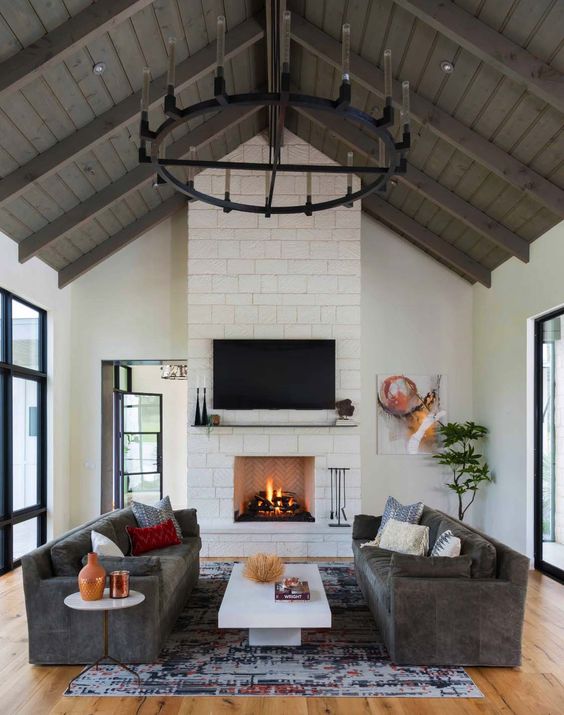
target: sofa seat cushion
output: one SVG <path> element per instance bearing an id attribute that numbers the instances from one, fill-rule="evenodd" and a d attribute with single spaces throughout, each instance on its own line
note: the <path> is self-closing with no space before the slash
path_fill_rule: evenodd
<path id="1" fill-rule="evenodd" d="M 471 578 L 496 578 L 496 562 L 497 554 L 495 546 L 479 534 L 463 526 L 460 522 L 444 517 L 439 526 L 439 534 L 450 529 L 456 537 L 461 538 L 461 555 L 470 555 L 472 561 L 471 570 Z"/>
<path id="2" fill-rule="evenodd" d="M 143 556 L 126 556 L 122 557 L 108 556 L 99 556 L 99 562 L 106 570 L 108 575 L 113 571 L 128 571 L 131 576 L 146 576 L 159 573 L 161 567 L 161 563 L 158 556 L 141 555 Z M 87 564 L 87 555 L 83 559 L 83 563 Z"/>
<path id="3" fill-rule="evenodd" d="M 77 576 L 82 567 L 82 560 L 85 555 L 92 551 L 91 530 L 95 530 L 117 543 L 116 535 L 111 520 L 107 517 L 103 517 L 90 526 L 67 536 L 54 543 L 50 553 L 55 576 Z"/>
<path id="4" fill-rule="evenodd" d="M 394 553 L 391 560 L 390 569 L 390 576 L 408 577 L 415 578 L 470 578 L 471 572 L 471 557 L 468 555 L 453 557 L 440 557 L 416 556 L 398 553 Z"/>
<path id="5" fill-rule="evenodd" d="M 159 549 L 156 554 L 161 561 L 168 560 L 174 560 L 177 564 L 183 562 L 185 565 L 189 563 L 195 558 L 197 558 L 201 547 L 201 541 L 199 537 L 185 537 L 179 545 L 170 546 Z"/>

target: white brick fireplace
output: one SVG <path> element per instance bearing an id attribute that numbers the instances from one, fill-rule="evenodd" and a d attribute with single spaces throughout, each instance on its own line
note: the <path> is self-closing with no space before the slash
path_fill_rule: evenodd
<path id="1" fill-rule="evenodd" d="M 193 422 L 196 378 L 206 379 L 208 411 L 220 414 L 224 426 L 211 429 L 188 427 L 188 504 L 198 509 L 204 547 L 202 556 L 244 556 L 259 550 L 275 551 L 281 555 L 310 556 L 350 555 L 351 529 L 328 527 L 331 509 L 329 467 L 347 468 L 347 517 L 360 512 L 360 438 L 357 427 L 314 426 L 334 423 L 334 411 L 222 411 L 213 409 L 212 372 L 212 339 L 247 338 L 266 339 L 319 338 L 336 340 L 336 399 L 351 398 L 359 411 L 360 393 L 360 203 L 310 216 L 294 215 L 266 217 L 234 212 L 225 215 L 220 209 L 199 202 L 190 205 L 188 213 L 188 363 L 189 419 Z M 278 523 L 234 522 L 234 470 L 237 457 L 308 457 L 314 465 L 311 498 L 315 523 Z M 263 202 L 264 176 L 247 172 L 243 175 L 231 174 L 231 197 Z M 282 160 L 330 164 L 329 159 L 287 131 Z M 305 176 L 280 174 L 276 184 L 280 200 L 295 203 L 304 201 Z M 314 200 L 343 194 L 346 176 L 322 175 L 313 178 Z M 236 160 L 267 161 L 268 145 L 260 134 L 228 156 Z M 196 177 L 196 186 L 220 195 L 223 190 L 223 174 L 208 170 Z"/>

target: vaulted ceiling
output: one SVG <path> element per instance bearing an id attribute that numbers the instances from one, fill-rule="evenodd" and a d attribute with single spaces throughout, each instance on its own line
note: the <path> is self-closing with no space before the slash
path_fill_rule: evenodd
<path id="1" fill-rule="evenodd" d="M 286 0 L 292 15 L 291 71 L 294 88 L 313 94 L 336 96 L 340 77 L 340 25 L 351 23 L 353 104 L 371 112 L 382 108 L 383 76 L 380 66 L 384 48 L 392 48 L 396 81 L 393 94 L 399 101 L 401 79 L 411 81 L 413 129 L 408 171 L 383 196 L 366 198 L 362 208 L 469 281 L 490 285 L 491 271 L 512 256 L 527 262 L 530 243 L 564 217 L 564 0 Z M 262 0 L 0 0 L 0 228 L 18 243 L 21 262 L 36 255 L 59 272 L 59 285 L 64 286 L 181 208 L 186 200 L 167 186 L 154 187 L 150 166 L 137 164 L 141 67 L 151 66 L 151 125 L 161 121 L 169 36 L 177 39 L 177 94 L 181 107 L 212 96 L 217 14 L 226 15 L 227 91 L 242 92 L 267 86 L 267 51 L 270 41 Z M 173 136 L 175 155 L 185 155 L 192 144 L 198 147 L 198 158 L 220 158 L 267 126 L 265 110 L 217 114 L 204 122 L 198 118 Z M 309 110 L 289 113 L 287 127 L 342 164 L 350 148 L 363 163 L 373 154 L 373 144 L 363 130 L 336 117 L 320 116 Z M 440 70 L 443 59 L 455 64 L 452 75 Z M 101 76 L 92 71 L 98 61 L 107 65 Z"/>

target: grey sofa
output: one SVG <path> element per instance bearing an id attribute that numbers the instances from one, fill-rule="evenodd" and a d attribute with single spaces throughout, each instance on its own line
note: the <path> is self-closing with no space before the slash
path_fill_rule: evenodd
<path id="1" fill-rule="evenodd" d="M 382 518 L 363 515 L 355 517 L 353 532 L 353 548 L 357 581 L 376 621 L 393 662 L 398 664 L 516 666 L 521 663 L 521 643 L 529 565 L 529 559 L 497 541 L 439 511 L 425 507 L 420 522 L 430 528 L 430 546 L 445 528 L 450 528 L 462 541 L 462 556 L 455 559 L 399 555 L 373 546 L 361 548 L 361 544 L 374 538 Z"/>
<path id="2" fill-rule="evenodd" d="M 132 510 L 127 508 L 106 514 L 65 534 L 61 537 L 31 552 L 22 558 L 23 577 L 29 636 L 29 662 L 35 664 L 81 664 L 95 661 L 103 652 L 103 612 L 87 612 L 74 610 L 64 605 L 64 597 L 78 590 L 77 577 L 85 556 L 91 549 L 90 531 L 94 529 L 114 540 L 126 555 L 130 549 L 126 525 L 137 526 Z M 123 568 L 130 571 L 130 588 L 144 593 L 145 601 L 138 606 L 109 614 L 109 649 L 112 656 L 123 662 L 136 663 L 156 661 L 165 640 L 199 578 L 199 554 L 201 547 L 196 511 L 192 509 L 174 511 L 183 533 L 182 543 L 134 557 L 99 557 L 107 571 Z"/>

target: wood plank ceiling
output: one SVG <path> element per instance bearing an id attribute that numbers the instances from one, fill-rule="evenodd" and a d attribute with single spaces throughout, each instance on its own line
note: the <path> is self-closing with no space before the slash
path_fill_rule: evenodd
<path id="1" fill-rule="evenodd" d="M 564 0 L 286 0 L 292 15 L 291 71 L 294 87 L 313 94 L 336 96 L 339 80 L 341 23 L 351 23 L 353 103 L 369 112 L 381 109 L 383 82 L 380 66 L 384 48 L 392 48 L 397 98 L 401 79 L 412 83 L 413 136 L 409 172 L 382 196 L 366 199 L 362 208 L 471 282 L 489 284 L 491 271 L 512 256 L 528 261 L 529 244 L 564 217 Z M 267 86 L 264 0 L 0 0 L 0 229 L 19 243 L 20 261 L 36 255 L 59 272 L 59 283 L 64 286 L 184 205 L 168 186 L 153 187 L 151 171 L 137 163 L 139 99 L 142 67 L 148 63 L 152 70 L 151 123 L 160 122 L 166 70 L 168 36 L 177 37 L 177 82 L 181 107 L 212 95 L 217 14 L 226 15 L 227 89 L 237 93 Z M 173 134 L 175 154 L 182 155 L 195 143 L 201 158 L 219 158 L 266 127 L 265 111 L 220 113 L 208 121 L 194 120 L 185 131 Z M 342 164 L 350 148 L 363 163 L 374 151 L 365 131 L 335 118 L 294 111 L 287 116 L 288 128 Z M 454 72 L 446 75 L 439 66 L 444 59 L 454 63 Z M 95 62 L 105 62 L 106 71 L 99 77 L 91 71 Z"/>

